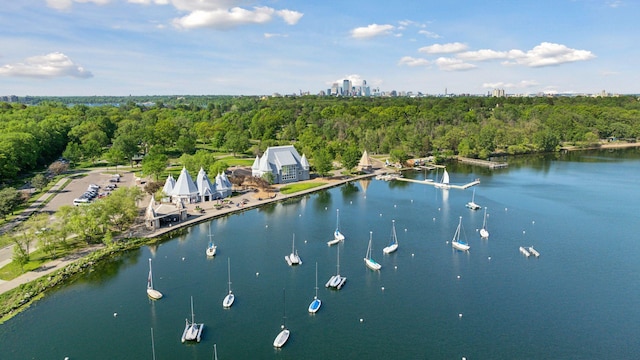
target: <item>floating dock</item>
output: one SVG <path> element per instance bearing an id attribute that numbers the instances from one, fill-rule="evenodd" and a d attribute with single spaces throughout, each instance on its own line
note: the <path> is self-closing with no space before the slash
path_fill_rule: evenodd
<path id="1" fill-rule="evenodd" d="M 520 246 L 519 249 L 520 253 L 521 253 L 527 257 L 528 257 L 532 254 L 524 247 Z"/>
<path id="2" fill-rule="evenodd" d="M 435 186 L 439 185 L 443 185 L 441 183 L 433 181 L 432 179 L 420 180 L 411 179 L 399 177 L 393 179 L 396 180 L 416 183 Z M 463 190 L 476 185 L 480 184 L 480 181 L 481 180 L 477 179 L 469 183 L 462 185 L 448 184 L 448 188 L 457 189 L 461 189 Z"/>
<path id="3" fill-rule="evenodd" d="M 490 169 L 504 168 L 508 167 L 508 163 L 504 162 L 497 162 L 479 159 L 468 158 L 464 157 L 457 157 L 458 161 L 460 162 L 487 167 Z"/>
<path id="4" fill-rule="evenodd" d="M 535 256 L 536 258 L 540 256 L 540 253 L 531 246 L 531 247 L 528 248 L 528 250 L 530 254 Z"/>

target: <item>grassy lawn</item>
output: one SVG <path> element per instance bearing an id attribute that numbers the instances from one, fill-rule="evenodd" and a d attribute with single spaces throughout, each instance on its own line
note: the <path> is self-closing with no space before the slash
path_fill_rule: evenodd
<path id="1" fill-rule="evenodd" d="M 68 239 L 66 247 L 58 246 L 55 252 L 55 256 L 52 256 L 40 249 L 38 249 L 30 254 L 30 261 L 24 265 L 24 273 L 18 263 L 12 262 L 1 268 L 0 269 L 0 279 L 7 281 L 11 280 L 21 275 L 26 272 L 34 270 L 46 263 L 70 254 L 78 248 L 83 246 L 84 243 L 79 243 L 72 239 Z"/>
<path id="2" fill-rule="evenodd" d="M 328 184 L 324 182 L 310 182 L 308 183 L 298 183 L 287 185 L 284 186 L 280 188 L 280 193 L 285 194 L 291 194 L 302 191 L 314 188 L 320 186 Z"/>

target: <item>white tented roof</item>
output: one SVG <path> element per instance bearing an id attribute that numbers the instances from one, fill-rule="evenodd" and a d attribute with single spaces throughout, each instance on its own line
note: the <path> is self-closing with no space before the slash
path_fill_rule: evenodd
<path id="1" fill-rule="evenodd" d="M 176 182 L 172 175 L 169 175 L 169 176 L 167 179 L 163 188 L 163 193 L 167 195 L 170 195 L 172 192 Z"/>
<path id="2" fill-rule="evenodd" d="M 186 169 L 184 166 L 175 184 L 171 195 L 178 196 L 184 196 L 189 195 L 198 194 L 198 189 L 191 177 L 189 173 Z"/>

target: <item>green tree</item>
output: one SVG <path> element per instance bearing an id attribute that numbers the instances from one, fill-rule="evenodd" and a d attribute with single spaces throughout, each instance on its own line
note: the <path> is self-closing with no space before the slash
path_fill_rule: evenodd
<path id="1" fill-rule="evenodd" d="M 118 165 L 122 165 L 124 163 L 125 159 L 125 154 L 121 149 L 112 147 L 105 153 L 105 158 L 108 160 L 111 165 L 115 165 L 116 171 L 117 173 L 117 169 Z"/>
<path id="2" fill-rule="evenodd" d="M 342 164 L 345 169 L 350 171 L 351 170 L 358 165 L 359 161 L 362 156 L 362 153 L 356 146 L 352 145 L 345 149 L 341 155 L 342 160 Z"/>
<path id="3" fill-rule="evenodd" d="M 249 148 L 250 144 L 249 139 L 245 133 L 238 131 L 231 131 L 226 134 L 225 139 L 225 147 L 230 150 L 233 154 L 234 157 L 238 153 L 243 153 Z"/>
<path id="4" fill-rule="evenodd" d="M 43 188 L 46 187 L 49 181 L 43 174 L 39 173 L 38 173 L 31 179 L 31 183 L 33 187 L 37 189 L 38 191 L 42 191 Z"/>
<path id="5" fill-rule="evenodd" d="M 63 153 L 64 157 L 69 160 L 72 165 L 75 163 L 79 162 L 82 158 L 82 151 L 79 144 L 74 142 L 69 142 L 71 143 L 68 143 Z"/>
<path id="6" fill-rule="evenodd" d="M 314 154 L 313 163 L 315 170 L 321 177 L 325 177 L 331 175 L 331 171 L 333 167 L 332 164 L 332 160 L 331 156 L 325 147 Z"/>
<path id="7" fill-rule="evenodd" d="M 157 182 L 160 176 L 165 170 L 168 164 L 168 159 L 167 155 L 159 153 L 155 154 L 151 153 L 144 157 L 142 161 L 142 170 L 145 175 L 154 175 Z"/>
<path id="8" fill-rule="evenodd" d="M 6 216 L 13 213 L 14 209 L 22 203 L 22 199 L 21 195 L 19 191 L 12 187 L 8 187 L 0 190 L 0 215 L 4 219 L 6 219 Z"/>

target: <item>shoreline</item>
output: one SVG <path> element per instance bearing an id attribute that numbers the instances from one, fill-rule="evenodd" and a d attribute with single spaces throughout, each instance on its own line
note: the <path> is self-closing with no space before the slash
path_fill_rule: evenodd
<path id="1" fill-rule="evenodd" d="M 126 251 L 138 248 L 162 241 L 191 226 L 210 220 L 258 208 L 264 205 L 280 202 L 289 199 L 299 197 L 346 184 L 350 182 L 374 177 L 381 169 L 376 169 L 372 172 L 363 175 L 351 176 L 337 176 L 337 178 L 317 178 L 312 181 L 328 182 L 316 187 L 290 194 L 284 195 L 276 191 L 274 196 L 266 198 L 250 199 L 248 203 L 241 206 L 231 206 L 214 209 L 213 202 L 207 203 L 186 204 L 188 216 L 187 220 L 177 222 L 175 225 L 162 227 L 152 231 L 145 228 L 143 224 L 131 229 L 130 235 L 137 234 L 129 237 L 128 241 L 116 241 L 121 246 L 109 247 L 99 245 L 88 247 L 66 257 L 43 264 L 40 268 L 25 273 L 11 280 L 0 282 L 0 297 L 7 303 L 0 303 L 0 325 L 30 306 L 34 302 L 45 296 L 47 291 L 61 285 L 85 271 L 96 263 Z M 252 198 L 255 193 L 252 192 L 233 197 L 234 205 L 242 203 L 242 200 Z M 205 213 L 201 213 L 194 208 L 198 206 L 205 209 Z M 128 239 L 124 235 L 122 239 Z"/>

